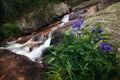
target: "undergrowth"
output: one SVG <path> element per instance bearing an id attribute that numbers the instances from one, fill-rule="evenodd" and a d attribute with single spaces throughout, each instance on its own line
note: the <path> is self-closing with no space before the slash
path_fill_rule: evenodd
<path id="1" fill-rule="evenodd" d="M 0 28 L 0 40 L 3 40 L 11 36 L 16 37 L 21 35 L 21 33 L 20 28 L 16 25 L 12 23 L 7 23 L 3 24 Z"/>
<path id="2" fill-rule="evenodd" d="M 82 23 L 83 25 L 84 19 L 74 23 L 72 26 L 73 30 L 70 31 L 68 35 L 65 34 L 64 38 L 58 46 L 53 46 L 49 47 L 49 49 L 51 52 L 51 54 L 47 55 L 45 58 L 45 62 L 50 65 L 50 71 L 45 74 L 48 76 L 48 80 L 120 80 L 120 76 L 119 78 L 120 73 L 120 69 L 118 65 L 118 59 L 116 56 L 116 52 L 114 48 L 115 47 L 111 45 L 113 44 L 108 44 L 107 41 L 110 40 L 110 34 L 107 34 L 105 33 L 103 28 L 99 25 L 98 25 L 94 27 L 90 30 L 83 28 L 81 28 Z M 89 26 L 88 24 L 86 27 Z"/>

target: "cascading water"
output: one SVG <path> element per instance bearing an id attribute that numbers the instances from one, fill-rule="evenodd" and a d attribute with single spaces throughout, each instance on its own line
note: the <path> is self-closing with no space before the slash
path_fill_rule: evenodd
<path id="1" fill-rule="evenodd" d="M 52 37 L 51 36 L 54 30 L 53 30 L 47 35 L 45 36 L 49 36 L 48 37 L 43 43 L 44 38 L 47 38 L 43 36 L 45 35 L 38 36 L 36 38 L 32 39 L 33 38 L 30 39 L 25 43 L 24 44 L 14 43 L 13 42 L 8 44 L 6 48 L 7 49 L 11 51 L 17 53 L 15 54 L 25 55 L 26 56 L 33 61 L 37 61 L 35 60 L 40 59 L 43 51 L 44 50 L 48 47 L 50 46 L 51 39 Z M 31 45 L 36 46 L 38 47 L 34 47 L 32 48 L 34 49 L 30 50 L 31 49 Z M 39 61 L 40 63 L 42 62 L 40 61 Z"/>
<path id="2" fill-rule="evenodd" d="M 60 25 L 62 26 L 69 21 L 69 14 L 68 14 L 64 16 L 61 20 L 62 23 Z"/>
<path id="3" fill-rule="evenodd" d="M 69 21 L 69 15 L 67 15 L 69 14 L 65 15 L 61 21 L 63 23 L 59 24 L 57 25 L 59 26 L 55 27 L 53 25 L 53 29 L 52 27 L 49 32 L 46 34 L 40 34 L 36 36 L 32 37 L 26 42 L 22 44 L 16 42 L 22 39 L 20 37 L 18 40 L 10 42 L 7 43 L 6 47 L 0 47 L 0 48 L 5 49 L 7 49 L 17 54 L 24 55 L 26 56 L 33 61 L 34 61 L 38 60 L 41 64 L 42 60 L 41 59 L 43 51 L 48 47 L 50 46 L 51 40 L 53 36 L 52 35 L 53 32 L 57 29 L 59 28 L 57 27 L 62 27 L 63 25 Z"/>

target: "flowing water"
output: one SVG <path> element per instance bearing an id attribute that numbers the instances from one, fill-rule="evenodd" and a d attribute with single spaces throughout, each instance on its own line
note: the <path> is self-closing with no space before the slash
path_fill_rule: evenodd
<path id="1" fill-rule="evenodd" d="M 21 37 L 17 40 L 11 42 L 7 42 L 6 46 L 4 47 L 0 47 L 0 49 L 7 49 L 17 54 L 26 56 L 33 61 L 39 61 L 41 64 L 42 60 L 42 55 L 44 54 L 42 54 L 45 49 L 50 46 L 51 42 L 51 38 L 52 39 L 55 37 L 51 34 L 53 34 L 53 32 L 59 29 L 64 28 L 69 25 L 70 25 L 76 21 L 80 20 L 80 18 L 82 15 L 82 13 L 76 12 L 77 13 L 73 13 L 67 14 L 64 16 L 63 17 L 59 23 L 56 23 L 49 27 L 49 26 L 45 29 L 39 32 L 35 33 L 35 32 L 32 34 L 27 36 Z"/>
<path id="2" fill-rule="evenodd" d="M 61 19 L 61 23 L 60 23 L 45 30 L 40 32 L 41 33 L 38 33 L 34 35 L 31 34 L 26 42 L 22 43 L 18 43 L 23 39 L 27 37 L 20 37 L 18 40 L 10 42 L 7 42 L 6 47 L 0 47 L 0 48 L 5 49 L 7 49 L 17 54 L 23 55 L 26 56 L 33 61 L 37 61 L 36 60 L 40 62 L 41 64 L 42 60 L 42 54 L 45 49 L 50 46 L 51 40 L 54 36 L 52 36 L 53 32 L 59 28 L 62 28 L 66 22 L 67 23 L 69 20 L 69 16 L 68 14 L 66 15 Z"/>
<path id="3" fill-rule="evenodd" d="M 41 64 L 42 59 L 41 61 L 43 51 L 48 47 L 50 46 L 51 42 L 51 40 L 55 37 L 52 34 L 57 30 L 65 27 L 72 24 L 73 23 L 79 20 L 80 20 L 81 17 L 84 17 L 88 15 L 85 15 L 84 11 L 85 9 L 82 10 L 78 10 L 80 11 L 69 13 L 71 14 L 67 14 L 60 20 L 62 21 L 58 21 L 60 22 L 56 24 L 56 23 L 49 27 L 49 26 L 45 29 L 41 31 L 36 33 L 34 32 L 33 34 L 26 36 L 22 37 L 24 36 L 21 37 L 17 40 L 11 42 L 7 42 L 6 46 L 4 47 L 0 47 L 0 49 L 7 49 L 17 54 L 23 55 L 26 56 L 33 61 L 37 61 L 36 60 L 40 62 Z M 89 11 L 89 6 L 88 9 Z"/>

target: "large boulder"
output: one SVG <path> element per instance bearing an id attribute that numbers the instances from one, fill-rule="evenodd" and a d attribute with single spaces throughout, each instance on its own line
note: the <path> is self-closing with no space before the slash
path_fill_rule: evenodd
<path id="1" fill-rule="evenodd" d="M 104 28 L 104 32 L 111 34 L 112 34 L 111 39 L 112 40 L 108 41 L 114 45 L 116 45 L 116 49 L 118 49 L 118 53 L 120 53 L 120 2 L 117 3 L 112 5 L 105 9 L 95 13 L 95 14 L 92 15 L 88 17 L 87 16 L 84 24 L 84 26 L 88 24 L 91 26 L 89 28 L 95 27 L 94 26 L 99 24 Z M 120 54 L 119 55 L 120 57 Z"/>
<path id="2" fill-rule="evenodd" d="M 67 4 L 63 3 L 58 3 L 60 4 L 55 4 L 53 8 L 55 12 L 55 13 L 57 16 L 61 16 L 67 13 L 69 13 L 69 8 Z"/>
<path id="3" fill-rule="evenodd" d="M 43 70 L 44 72 L 45 68 L 44 70 L 41 65 L 37 62 L 33 62 L 25 56 L 21 55 L 18 55 L 10 51 L 2 49 L 0 49 L 0 80 L 44 80 Z"/>
<path id="4" fill-rule="evenodd" d="M 33 32 L 46 26 L 50 23 L 54 21 L 54 17 L 56 19 L 58 17 L 62 16 L 67 13 L 69 13 L 69 8 L 67 4 L 63 3 L 58 3 L 60 4 L 52 4 L 55 6 L 51 6 L 49 13 L 49 15 L 47 15 L 47 13 L 43 11 L 44 12 L 33 12 L 26 14 L 21 17 L 15 22 L 20 28 L 23 34 L 29 34 Z M 49 7 L 48 5 L 47 7 Z"/>
<path id="5" fill-rule="evenodd" d="M 46 24 L 46 22 L 44 18 L 45 17 L 43 17 L 39 15 L 37 14 L 39 13 L 34 12 L 30 12 L 32 13 L 26 14 L 18 19 L 15 23 L 16 23 L 16 26 L 17 24 L 20 28 L 23 34 L 29 34 L 35 31 L 42 26 Z"/>

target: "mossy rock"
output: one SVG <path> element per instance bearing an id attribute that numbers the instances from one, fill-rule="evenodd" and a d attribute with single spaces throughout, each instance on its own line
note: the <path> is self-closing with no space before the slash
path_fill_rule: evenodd
<path id="1" fill-rule="evenodd" d="M 0 28 L 0 41 L 5 39 L 11 36 L 15 37 L 20 36 L 20 32 L 21 32 L 19 27 L 16 25 L 12 23 L 7 23 L 3 24 Z"/>
<path id="2" fill-rule="evenodd" d="M 84 24 L 82 25 L 84 26 L 88 24 L 92 27 L 89 28 L 96 26 L 95 25 L 101 24 L 100 25 L 104 27 L 105 31 L 105 32 L 109 33 L 113 35 L 111 38 L 111 39 L 110 43 L 111 41 L 114 45 L 115 44 L 120 47 L 120 2 L 117 3 L 112 5 L 105 9 L 98 12 L 91 16 L 87 17 Z"/>
<path id="3" fill-rule="evenodd" d="M 85 1 L 76 6 L 75 5 L 72 9 L 74 12 L 76 9 L 80 10 L 78 9 L 82 9 L 88 6 L 99 3 L 101 1 L 99 0 L 87 0 L 89 1 Z"/>

